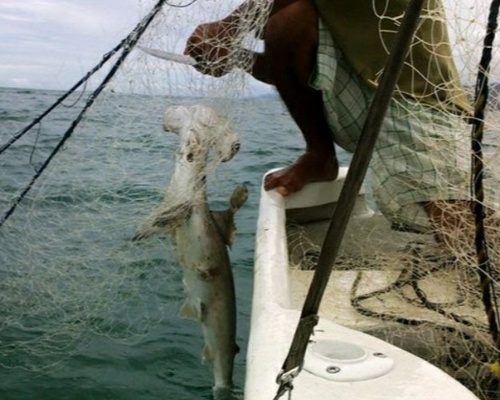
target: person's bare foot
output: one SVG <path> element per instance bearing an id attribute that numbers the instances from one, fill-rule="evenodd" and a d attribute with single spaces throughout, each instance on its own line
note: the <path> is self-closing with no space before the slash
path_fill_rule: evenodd
<path id="1" fill-rule="evenodd" d="M 337 160 L 333 156 L 329 155 L 327 157 L 319 155 L 315 153 L 307 152 L 299 157 L 295 163 L 288 167 L 270 174 L 265 177 L 264 184 L 264 189 L 268 191 L 274 189 L 283 196 L 287 196 L 302 189 L 306 184 L 312 182 L 329 181 L 337 179 L 339 169 Z"/>

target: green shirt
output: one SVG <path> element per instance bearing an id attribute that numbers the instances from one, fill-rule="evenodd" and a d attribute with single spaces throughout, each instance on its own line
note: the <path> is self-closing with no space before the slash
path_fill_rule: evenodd
<path id="1" fill-rule="evenodd" d="M 377 87 L 400 22 L 410 0 L 314 0 L 322 19 L 329 29 L 334 40 L 356 72 L 372 87 Z M 470 106 L 460 80 L 452 55 L 443 9 L 440 0 L 427 0 L 421 15 L 421 21 L 398 82 L 397 93 L 457 113 L 470 113 Z"/>

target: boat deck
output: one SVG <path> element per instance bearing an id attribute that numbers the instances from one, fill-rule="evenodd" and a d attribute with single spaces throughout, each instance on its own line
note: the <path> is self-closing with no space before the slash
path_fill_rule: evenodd
<path id="1" fill-rule="evenodd" d="M 392 231 L 385 220 L 366 205 L 364 194 L 360 193 L 355 204 L 352 220 L 346 233 L 319 311 L 319 322 L 310 338 L 303 369 L 294 383 L 294 398 L 322 399 L 326 396 L 342 399 L 413 399 L 446 398 L 475 399 L 489 387 L 476 377 L 482 365 L 476 354 L 485 354 L 483 343 L 492 341 L 488 338 L 481 340 L 484 317 L 475 307 L 469 307 L 471 298 L 477 299 L 478 290 L 466 286 L 474 281 L 475 272 L 459 267 L 460 263 L 437 250 L 431 236 Z M 342 172 L 336 181 L 311 183 L 303 190 L 284 198 L 274 191 L 262 190 L 257 227 L 251 328 L 248 342 L 245 397 L 250 400 L 272 397 L 277 391 L 276 380 L 295 335 L 302 308 L 331 216 L 334 202 L 338 197 L 347 171 Z M 369 355 L 387 357 L 393 368 L 389 371 L 372 365 Z M 359 368 L 366 368 L 362 371 L 381 373 L 378 377 L 364 375 Z M 452 313 L 465 320 L 466 324 L 449 317 Z M 476 346 L 475 352 L 466 346 Z"/>
<path id="2" fill-rule="evenodd" d="M 464 354 L 471 354 L 465 347 L 473 344 L 462 339 L 474 337 L 474 346 L 488 346 L 491 340 L 487 332 L 485 313 L 479 300 L 480 296 L 476 273 L 473 269 L 465 270 L 459 260 L 447 253 L 439 250 L 431 235 L 393 231 L 383 216 L 374 214 L 352 219 L 347 229 L 320 307 L 319 315 L 344 326 L 371 334 L 417 355 L 439 366 L 446 371 L 448 363 L 454 363 L 450 358 L 450 347 Z M 308 213 L 314 216 L 313 221 L 304 221 L 305 210 L 292 210 L 287 212 L 287 238 L 289 258 L 289 280 L 292 308 L 301 309 L 311 282 L 321 247 L 330 221 L 326 219 L 323 211 Z"/>

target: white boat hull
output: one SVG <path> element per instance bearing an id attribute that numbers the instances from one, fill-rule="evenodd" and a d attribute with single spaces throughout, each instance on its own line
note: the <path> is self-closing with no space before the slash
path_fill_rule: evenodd
<path id="1" fill-rule="evenodd" d="M 478 399 L 475 395 L 440 369 L 418 357 L 375 337 L 344 326 L 322 317 L 320 311 L 320 321 L 309 345 L 303 370 L 294 380 L 293 399 L 375 400 L 382 399 L 414 400 L 445 399 Z M 285 199 L 276 193 L 262 190 L 257 231 L 254 274 L 254 286 L 250 335 L 247 354 L 245 400 L 273 399 L 279 389 L 276 380 L 289 349 L 301 311 L 293 306 L 290 289 L 293 285 L 290 281 L 289 260 L 285 227 L 285 209 L 292 207 L 300 208 L 332 201 L 332 196 L 338 196 L 343 182 L 342 176 L 336 182 L 311 184 L 302 192 Z M 365 214 L 370 212 L 361 208 L 358 213 Z M 339 315 L 339 320 L 345 320 L 346 316 Z M 325 198 L 324 193 L 329 193 L 331 198 Z"/>

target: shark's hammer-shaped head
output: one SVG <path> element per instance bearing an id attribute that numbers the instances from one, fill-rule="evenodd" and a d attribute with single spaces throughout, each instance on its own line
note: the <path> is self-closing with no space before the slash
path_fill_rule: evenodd
<path id="1" fill-rule="evenodd" d="M 180 141 L 177 153 L 177 162 L 185 165 L 189 165 L 195 170 L 203 170 L 208 162 L 208 157 L 211 152 L 213 160 L 216 164 L 220 161 L 224 162 L 232 159 L 238 151 L 240 147 L 239 135 L 231 128 L 229 121 L 225 118 L 219 115 L 213 109 L 200 105 L 189 107 L 180 106 L 167 109 L 164 116 L 164 130 L 178 134 Z"/>

